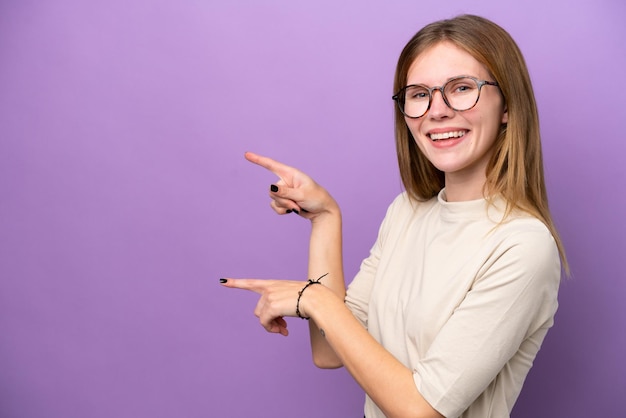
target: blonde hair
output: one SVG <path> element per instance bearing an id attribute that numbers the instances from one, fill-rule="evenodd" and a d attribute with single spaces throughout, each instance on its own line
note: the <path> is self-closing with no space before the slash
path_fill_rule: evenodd
<path id="1" fill-rule="evenodd" d="M 530 78 L 524 58 L 516 43 L 503 28 L 484 18 L 472 15 L 463 15 L 450 19 L 438 21 L 425 26 L 408 42 L 399 57 L 394 80 L 394 93 L 406 85 L 409 67 L 421 53 L 439 43 L 449 42 L 464 50 L 485 66 L 500 87 L 508 114 L 508 122 L 501 127 L 492 157 L 487 166 L 485 192 L 488 199 L 500 194 L 506 201 L 505 219 L 515 209 L 525 211 L 542 221 L 555 239 L 564 269 L 569 272 L 563 245 L 549 212 L 544 176 L 540 136 L 538 112 Z M 444 186 L 444 173 L 436 168 L 418 148 L 400 110 L 395 108 L 395 131 L 397 155 L 402 182 L 410 198 L 417 200 L 426 200 L 436 196 Z"/>

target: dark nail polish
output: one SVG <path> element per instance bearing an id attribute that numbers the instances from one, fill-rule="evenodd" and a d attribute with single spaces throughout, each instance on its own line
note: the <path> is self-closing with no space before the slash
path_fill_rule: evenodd
<path id="1" fill-rule="evenodd" d="M 291 211 L 297 214 L 299 214 L 299 211 L 295 209 L 294 209 Z"/>
<path id="2" fill-rule="evenodd" d="M 301 208 L 302 212 L 306 213 L 310 212 L 309 211 L 303 208 Z"/>
<path id="3" fill-rule="evenodd" d="M 288 214 L 292 212 L 292 210 L 291 209 L 287 209 L 286 212 Z"/>
<path id="4" fill-rule="evenodd" d="M 279 189 L 278 188 L 276 185 L 272 184 L 270 187 L 271 192 L 278 192 Z"/>
<path id="5" fill-rule="evenodd" d="M 227 282 L 227 279 L 221 278 L 219 280 L 222 284 Z"/>

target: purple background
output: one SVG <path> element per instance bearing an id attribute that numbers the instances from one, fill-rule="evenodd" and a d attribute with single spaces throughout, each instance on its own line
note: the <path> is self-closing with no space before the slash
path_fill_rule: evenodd
<path id="1" fill-rule="evenodd" d="M 379 2 L 355 0 L 339 2 L 152 0 L 53 1 L 3 0 L 0 7 L 0 417 L 357 417 L 362 411 L 363 394 L 344 370 L 318 371 L 310 361 L 306 323 L 290 319 L 290 338 L 267 334 L 252 315 L 256 295 L 220 288 L 218 277 L 305 278 L 308 224 L 294 215 L 278 218 L 268 206 L 267 190 L 275 176 L 244 161 L 244 150 L 266 154 L 305 170 L 331 191 L 344 209 L 346 275 L 350 280 L 373 241 L 386 207 L 401 189 L 393 146 L 391 86 L 397 56 L 407 40 L 425 23 L 465 12 L 481 14 L 500 23 L 516 38 L 528 61 L 540 108 L 548 186 L 552 210 L 568 251 L 573 277 L 563 282 L 556 325 L 547 338 L 512 416 L 517 417 L 622 417 L 626 382 L 626 282 L 624 273 L 626 196 L 624 69 L 626 65 L 626 5 L 620 0 L 451 1 L 434 3 L 411 1 Z"/>

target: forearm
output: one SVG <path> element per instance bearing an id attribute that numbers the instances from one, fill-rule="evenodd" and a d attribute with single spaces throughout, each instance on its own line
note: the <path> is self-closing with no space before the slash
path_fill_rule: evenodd
<path id="1" fill-rule="evenodd" d="M 309 248 L 309 262 L 308 277 L 314 279 L 328 273 L 322 280 L 323 284 L 333 292 L 339 300 L 343 301 L 345 297 L 345 283 L 343 273 L 342 248 L 342 229 L 341 214 L 338 208 L 322 215 L 313 220 Z M 322 368 L 332 368 L 341 367 L 341 362 L 327 342 L 322 336 L 315 321 L 311 320 L 309 324 L 311 344 L 314 364 Z"/>
<path id="2" fill-rule="evenodd" d="M 329 273 L 322 280 L 325 286 L 333 291 L 342 301 L 345 296 L 345 285 L 343 273 L 342 246 L 342 224 L 341 215 L 338 209 L 331 212 L 326 213 L 312 220 L 312 226 L 309 247 L 309 262 L 308 273 L 310 279 L 314 279 L 324 274 Z"/>
<path id="3" fill-rule="evenodd" d="M 415 385 L 411 371 L 402 364 L 378 343 L 356 319 L 345 305 L 342 299 L 335 297 L 324 286 L 311 286 L 306 295 L 306 312 L 318 326 L 320 338 L 324 338 L 340 361 L 359 384 L 388 417 L 441 417 L 420 394 Z"/>

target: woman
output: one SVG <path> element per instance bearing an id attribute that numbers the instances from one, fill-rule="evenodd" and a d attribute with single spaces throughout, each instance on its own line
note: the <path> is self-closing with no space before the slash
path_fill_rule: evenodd
<path id="1" fill-rule="evenodd" d="M 365 415 L 369 417 L 508 417 L 557 309 L 557 295 L 564 252 L 547 207 L 536 106 L 525 62 L 516 44 L 502 28 L 483 18 L 467 15 L 427 25 L 412 38 L 401 53 L 395 74 L 396 144 L 401 176 L 406 190 L 390 206 L 370 254 L 345 292 L 342 262 L 341 213 L 335 200 L 309 177 L 294 168 L 248 152 L 245 158 L 272 171 L 281 179 L 270 188 L 271 205 L 278 214 L 294 212 L 311 221 L 309 282 L 243 279 L 220 279 L 224 286 L 252 290 L 262 295 L 254 311 L 267 331 L 288 335 L 285 315 L 309 318 L 314 363 L 321 368 L 345 367 L 366 392 Z"/>

